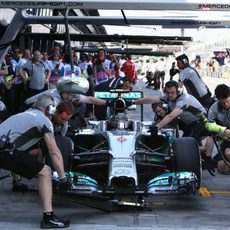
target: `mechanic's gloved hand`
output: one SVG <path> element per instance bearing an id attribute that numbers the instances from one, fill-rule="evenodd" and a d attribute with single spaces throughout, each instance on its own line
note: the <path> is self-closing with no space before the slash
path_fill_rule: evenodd
<path id="1" fill-rule="evenodd" d="M 216 134 L 221 138 L 224 139 L 225 137 L 224 132 L 225 134 L 226 127 L 225 127 L 218 125 L 214 122 L 210 123 L 212 122 L 209 122 L 205 123 L 205 126 L 208 131 Z"/>
<path id="2" fill-rule="evenodd" d="M 116 101 L 117 100 L 114 100 L 110 101 L 106 101 L 106 106 L 110 107 L 114 107 L 114 105 Z"/>
<path id="3" fill-rule="evenodd" d="M 60 193 L 66 192 L 71 189 L 72 185 L 71 180 L 70 182 L 69 178 L 65 177 L 61 178 L 60 178 L 57 184 L 57 188 Z"/>
<path id="4" fill-rule="evenodd" d="M 210 174 L 210 175 L 215 176 L 214 172 L 215 174 L 215 170 L 216 162 L 209 156 L 210 157 L 206 156 L 204 158 L 204 162 L 208 171 Z"/>
<path id="5" fill-rule="evenodd" d="M 158 127 L 154 125 L 152 125 L 149 127 L 149 131 L 147 131 L 151 133 L 151 136 L 157 136 L 158 134 Z"/>
<path id="6" fill-rule="evenodd" d="M 126 108 L 131 106 L 134 105 L 134 101 L 133 100 L 131 101 L 125 101 L 126 105 Z"/>

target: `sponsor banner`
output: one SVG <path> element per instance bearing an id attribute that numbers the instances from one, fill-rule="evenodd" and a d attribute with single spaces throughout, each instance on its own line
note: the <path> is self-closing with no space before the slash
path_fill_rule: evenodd
<path id="1" fill-rule="evenodd" d="M 117 10 L 115 9 L 121 10 L 119 9 L 128 10 L 180 10 L 203 11 L 229 11 L 230 5 L 224 1 L 219 0 L 213 1 L 209 0 L 205 1 L 196 1 L 198 2 L 185 0 L 184 1 L 180 0 L 169 0 L 164 2 L 162 1 L 142 0 L 141 2 L 138 0 L 119 0 L 113 1 L 103 0 L 99 1 L 95 0 L 73 1 L 63 1 L 55 0 L 51 1 L 47 0 L 43 0 L 38 1 L 30 0 L 19 1 L 13 0 L 7 0 L 5 1 L 0 1 L 0 8 L 23 8 L 21 9 L 32 8 L 61 9 L 65 8 L 90 9 L 110 9 Z"/>

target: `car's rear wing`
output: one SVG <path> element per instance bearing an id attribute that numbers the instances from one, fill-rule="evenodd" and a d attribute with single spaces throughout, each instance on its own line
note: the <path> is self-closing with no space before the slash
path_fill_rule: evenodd
<path id="1" fill-rule="evenodd" d="M 97 98 L 102 99 L 107 101 L 111 101 L 117 99 L 115 98 L 121 97 L 127 101 L 131 101 L 136 100 L 143 98 L 143 92 L 141 91 L 126 91 L 118 89 L 112 89 L 109 91 L 98 91 L 94 92 L 94 97 Z M 140 105 L 141 121 L 143 121 L 143 105 Z"/>

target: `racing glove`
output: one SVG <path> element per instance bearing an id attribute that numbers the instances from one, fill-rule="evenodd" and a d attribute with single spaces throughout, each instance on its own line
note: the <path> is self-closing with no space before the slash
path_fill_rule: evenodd
<path id="1" fill-rule="evenodd" d="M 61 193 L 69 191 L 71 189 L 72 185 L 71 180 L 70 182 L 69 178 L 65 177 L 61 178 L 60 178 L 57 184 L 57 190 Z"/>
<path id="2" fill-rule="evenodd" d="M 208 122 L 204 124 L 206 125 L 205 126 L 206 128 L 209 132 L 217 134 L 221 139 L 225 139 L 225 135 L 224 134 L 226 129 L 227 128 L 219 125 L 214 122 L 210 123 L 212 122 Z"/>

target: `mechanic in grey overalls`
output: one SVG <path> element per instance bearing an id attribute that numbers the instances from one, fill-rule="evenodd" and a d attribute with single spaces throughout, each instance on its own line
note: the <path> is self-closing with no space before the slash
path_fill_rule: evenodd
<path id="1" fill-rule="evenodd" d="M 52 118 L 55 130 L 55 137 L 58 147 L 60 147 L 61 152 L 64 159 L 64 165 L 66 170 L 69 169 L 69 157 L 72 152 L 72 142 L 67 138 L 65 138 L 68 126 L 70 125 L 72 129 L 75 129 L 76 123 L 78 124 L 78 121 L 75 119 L 71 119 L 70 120 L 71 116 L 62 124 L 58 127 L 57 122 L 55 122 L 55 118 L 62 115 L 62 108 L 63 102 L 74 102 L 75 100 L 86 103 L 101 105 L 107 105 L 105 100 L 95 98 L 91 96 L 80 95 L 79 93 L 86 93 L 88 89 L 86 85 L 87 79 L 83 78 L 73 78 L 73 80 L 69 82 L 72 78 L 68 77 L 63 77 L 63 79 L 57 82 L 57 88 L 48 90 L 32 97 L 27 99 L 25 102 L 28 106 L 36 102 L 37 98 L 41 95 L 47 94 L 51 96 L 55 102 L 57 106 L 57 111 Z M 75 79 L 79 80 L 78 83 L 79 84 L 74 83 Z M 50 166 L 50 160 L 47 160 L 47 162 Z M 68 154 L 67 152 L 69 148 L 71 150 Z M 57 128 L 61 128 L 58 132 Z M 81 80 L 83 82 L 79 82 Z"/>
<path id="2" fill-rule="evenodd" d="M 215 95 L 218 100 L 211 106 L 208 112 L 208 120 L 216 122 L 217 124 L 225 127 L 229 129 L 230 127 L 230 89 L 227 85 L 223 84 L 219 84 L 215 89 Z M 214 158 L 217 162 L 217 167 L 218 171 L 224 174 L 230 174 L 230 169 L 224 161 L 223 158 L 219 152 Z M 230 140 L 228 139 L 223 140 L 223 141 L 220 146 L 220 150 L 221 152 L 224 156 L 226 160 L 230 162 Z M 211 157 L 211 155 L 213 148 L 214 143 L 212 137 L 208 137 L 206 145 L 207 145 L 207 157 Z"/>
<path id="3" fill-rule="evenodd" d="M 26 192 L 28 190 L 28 186 L 25 184 L 21 182 L 21 176 L 14 173 L 12 173 L 12 191 L 15 192 Z M 12 115 L 7 109 L 4 103 L 0 100 L 0 123 L 2 122 Z"/>
<path id="4" fill-rule="evenodd" d="M 169 106 L 171 112 L 164 117 L 160 122 L 155 125 L 156 129 L 164 127 L 175 119 L 177 118 L 180 120 L 182 129 L 184 131 L 183 136 L 189 136 L 193 137 L 200 143 L 202 137 L 205 136 L 210 135 L 206 129 L 202 118 L 198 115 L 203 114 L 207 114 L 205 109 L 196 98 L 189 94 L 183 93 L 181 95 L 178 89 L 179 87 L 177 82 L 173 80 L 166 82 L 164 92 L 165 94 L 159 97 L 146 97 L 138 100 L 133 103 L 137 104 L 158 103 L 165 101 Z"/>
<path id="5" fill-rule="evenodd" d="M 159 103 L 153 103 L 151 106 L 154 113 L 154 123 L 158 123 L 170 112 L 168 106 L 168 104 L 163 102 Z M 176 129 L 177 127 L 177 119 L 174 119 L 174 120 L 166 125 L 165 128 L 171 128 Z"/>
<path id="6" fill-rule="evenodd" d="M 80 77 L 62 77 L 57 83 L 57 88 L 53 89 L 47 90 L 30 98 L 28 98 L 25 102 L 26 105 L 30 105 L 35 102 L 37 97 L 42 94 L 48 94 L 52 96 L 57 106 L 61 101 L 68 101 L 73 103 L 75 110 L 74 114 L 76 115 L 76 120 L 75 117 L 69 121 L 69 122 L 74 129 L 80 128 L 85 125 L 84 119 L 81 118 L 84 117 L 84 112 L 80 106 L 80 108 L 78 107 L 79 103 L 84 104 L 92 104 L 100 106 L 105 106 L 107 101 L 90 96 L 82 95 L 87 92 L 89 88 L 89 84 L 87 79 Z"/>
<path id="7" fill-rule="evenodd" d="M 54 129 L 54 134 L 57 145 L 62 155 L 64 166 L 65 171 L 70 171 L 70 162 L 71 156 L 74 152 L 74 146 L 73 142 L 70 138 L 66 136 L 68 129 L 69 126 L 68 122 L 71 118 L 74 112 L 74 108 L 71 102 L 65 102 L 61 101 L 58 105 L 54 114 L 51 119 Z M 54 168 L 52 162 L 48 153 L 48 150 L 42 141 L 41 146 L 41 147 L 44 151 L 45 159 L 46 164 L 48 164 L 53 170 Z"/>
<path id="8" fill-rule="evenodd" d="M 53 126 L 50 120 L 56 109 L 53 99 L 48 95 L 43 95 L 38 98 L 33 107 L 22 113 L 19 113 L 10 117 L 0 124 L 0 144 L 1 148 L 0 155 L 0 168 L 6 169 L 29 179 L 36 177 L 38 178 L 38 188 L 43 209 L 43 216 L 40 227 L 43 228 L 53 228 L 68 227 L 70 223 L 68 220 L 63 220 L 59 218 L 53 213 L 52 200 L 52 194 L 51 171 L 50 167 L 38 159 L 34 157 L 41 153 L 34 147 L 43 139 L 46 144 L 54 166 L 59 178 L 58 186 L 60 190 L 66 191 L 70 188 L 70 184 L 66 177 L 64 169 L 62 155 L 56 144 L 53 133 Z"/>
<path id="9" fill-rule="evenodd" d="M 47 90 L 41 93 L 27 99 L 25 102 L 26 105 L 30 105 L 34 103 L 40 95 L 45 94 L 51 95 L 54 100 L 56 105 L 57 105 L 62 101 L 67 101 L 72 102 L 77 101 L 83 103 L 92 104 L 101 106 L 105 106 L 106 105 L 106 101 L 101 99 L 95 98 L 91 96 L 88 96 L 82 95 L 86 93 L 89 87 L 89 83 L 88 82 L 85 78 L 77 77 L 63 77 L 58 81 L 57 86 L 57 88 L 53 89 Z"/>
<path id="10" fill-rule="evenodd" d="M 207 111 L 212 102 L 212 98 L 209 89 L 205 83 L 204 83 L 196 69 L 192 68 L 189 64 L 189 60 L 187 56 L 183 54 L 177 57 L 176 56 L 177 65 L 180 70 L 179 75 L 179 87 L 183 87 L 183 85 L 184 85 L 187 91 L 187 93 L 193 95 L 203 106 Z"/>

